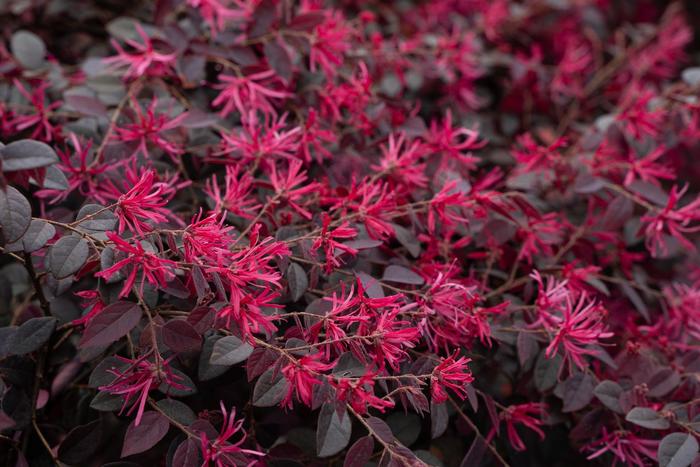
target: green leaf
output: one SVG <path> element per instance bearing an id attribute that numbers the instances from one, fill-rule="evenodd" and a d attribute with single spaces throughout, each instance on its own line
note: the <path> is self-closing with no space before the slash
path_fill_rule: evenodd
<path id="1" fill-rule="evenodd" d="M 670 422 L 654 410 L 646 407 L 635 407 L 628 412 L 625 419 L 630 422 L 648 429 L 664 430 L 670 428 Z"/>

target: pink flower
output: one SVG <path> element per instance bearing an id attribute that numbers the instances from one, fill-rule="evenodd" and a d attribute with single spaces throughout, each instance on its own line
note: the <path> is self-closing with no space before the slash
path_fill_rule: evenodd
<path id="1" fill-rule="evenodd" d="M 221 400 L 220 405 L 224 420 L 220 431 L 217 437 L 210 441 L 204 431 L 200 431 L 200 446 L 203 459 L 203 467 L 208 466 L 211 461 L 216 467 L 223 467 L 243 465 L 250 466 L 254 465 L 256 461 L 249 456 L 261 457 L 266 455 L 262 452 L 240 447 L 246 442 L 247 434 L 242 428 L 243 420 L 235 420 L 236 411 L 234 407 L 229 414 Z M 235 442 L 230 439 L 237 435 L 241 436 Z"/>
<path id="2" fill-rule="evenodd" d="M 70 133 L 69 138 L 73 149 L 57 149 L 59 160 L 57 167 L 65 174 L 68 181 L 68 190 L 45 188 L 36 193 L 38 197 L 45 198 L 51 197 L 50 203 L 54 204 L 65 200 L 71 193 L 76 192 L 83 196 L 93 199 L 101 203 L 106 203 L 107 199 L 103 196 L 100 184 L 100 178 L 106 171 L 115 169 L 118 164 L 102 164 L 91 153 L 92 141 L 82 142 L 74 133 Z"/>
<path id="3" fill-rule="evenodd" d="M 299 202 L 305 195 L 317 191 L 319 186 L 316 182 L 307 182 L 307 178 L 306 171 L 301 171 L 302 162 L 298 160 L 291 160 L 287 172 L 283 175 L 278 172 L 276 167 L 273 164 L 270 175 L 270 181 L 275 193 L 275 199 L 286 202 L 291 208 L 303 217 L 310 220 L 312 216 L 308 210 L 303 208 Z"/>
<path id="4" fill-rule="evenodd" d="M 30 137 L 42 140 L 46 142 L 52 142 L 60 133 L 60 128 L 53 125 L 50 120 L 51 113 L 62 105 L 62 101 L 58 100 L 49 101 L 46 95 L 46 91 L 48 87 L 48 82 L 42 81 L 29 91 L 23 86 L 19 80 L 15 79 L 13 83 L 15 87 L 22 96 L 26 98 L 33 109 L 32 113 L 28 115 L 19 115 L 14 117 L 11 122 L 16 131 L 22 131 L 34 127 Z"/>
<path id="5" fill-rule="evenodd" d="M 150 361 L 148 353 L 133 360 L 119 356 L 114 357 L 125 364 L 124 367 L 113 367 L 107 371 L 113 374 L 116 378 L 109 384 L 100 386 L 99 389 L 110 394 L 122 396 L 124 401 L 120 414 L 130 405 L 127 415 L 131 415 L 136 409 L 137 415 L 135 421 L 135 426 L 139 426 L 150 391 L 157 388 L 162 382 L 177 389 L 186 389 L 183 385 L 177 382 L 182 378 L 172 372 L 167 361 L 159 358 L 157 362 Z"/>
<path id="6" fill-rule="evenodd" d="M 593 346 L 597 345 L 601 339 L 612 337 L 614 333 L 605 331 L 606 328 L 604 322 L 607 312 L 602 306 L 593 301 L 587 301 L 586 293 L 581 293 L 576 305 L 571 295 L 567 295 L 563 310 L 563 316 L 550 315 L 555 324 L 547 326 L 551 332 L 555 332 L 555 336 L 548 346 L 545 354 L 547 358 L 552 358 L 560 347 L 567 361 L 580 368 L 586 368 L 585 355 L 596 355 L 601 352 Z"/>
<path id="7" fill-rule="evenodd" d="M 282 115 L 278 120 L 266 114 L 263 123 L 259 122 L 257 115 L 252 111 L 242 122 L 242 129 L 236 132 L 222 134 L 222 148 L 212 156 L 212 162 L 230 163 L 241 158 L 243 163 L 255 161 L 268 163 L 268 158 L 272 160 L 269 164 L 274 163 L 274 159 L 284 159 L 293 160 L 297 158 L 301 129 L 297 127 L 285 130 L 287 114 Z"/>
<path id="8" fill-rule="evenodd" d="M 218 96 L 212 102 L 213 107 L 223 107 L 220 112 L 221 116 L 227 117 L 234 109 L 244 116 L 252 112 L 259 111 L 266 114 L 276 114 L 273 102 L 281 100 L 293 95 L 283 90 L 283 83 L 273 70 L 269 69 L 242 76 L 235 76 L 223 74 L 219 75 L 220 84 L 213 86 L 221 91 Z"/>
<path id="9" fill-rule="evenodd" d="M 431 377 L 431 395 L 433 402 L 438 404 L 447 401 L 449 396 L 446 390 L 450 389 L 454 391 L 460 399 L 464 399 L 467 395 L 465 386 L 471 383 L 474 379 L 467 365 L 472 360 L 465 357 L 455 358 L 460 354 L 457 350 L 453 355 L 442 359 L 441 363 L 434 368 Z"/>
<path id="10" fill-rule="evenodd" d="M 598 458 L 606 453 L 610 453 L 614 456 L 612 466 L 618 465 L 618 462 L 628 466 L 644 467 L 649 465 L 648 458 L 656 462 L 659 440 L 654 440 L 641 438 L 631 432 L 625 431 L 609 431 L 603 426 L 601 437 L 585 446 L 585 450 L 594 451 L 586 458 L 590 460 Z"/>
<path id="11" fill-rule="evenodd" d="M 542 424 L 541 417 L 547 409 L 547 405 L 543 403 L 526 403 L 524 404 L 512 405 L 506 408 L 500 415 L 506 424 L 506 430 L 509 441 L 514 448 L 519 451 L 523 451 L 527 448 L 521 438 L 516 429 L 516 425 L 522 425 L 534 431 L 543 441 L 545 437 L 544 433 L 541 429 Z"/>
<path id="12" fill-rule="evenodd" d="M 174 53 L 163 53 L 156 51 L 154 43 L 138 22 L 134 23 L 137 32 L 141 39 L 142 43 L 128 38 L 125 42 L 134 50 L 131 53 L 127 52 L 116 40 L 112 40 L 112 45 L 117 51 L 117 55 L 112 57 L 105 58 L 104 61 L 111 68 L 120 70 L 126 68 L 126 72 L 124 76 L 127 79 L 136 78 L 143 75 L 154 76 L 166 76 L 174 73 L 175 60 L 178 56 Z"/>
<path id="13" fill-rule="evenodd" d="M 330 229 L 331 218 L 325 213 L 323 213 L 322 220 L 322 230 L 319 236 L 314 242 L 310 251 L 314 253 L 323 248 L 325 259 L 325 273 L 330 274 L 334 268 L 338 267 L 342 264 L 336 255 L 336 251 L 349 254 L 353 256 L 357 255 L 357 250 L 336 240 L 353 238 L 358 235 L 356 230 L 348 226 L 348 222 L 342 222 L 339 226 L 334 229 Z"/>
<path id="14" fill-rule="evenodd" d="M 198 9 L 202 17 L 208 24 L 214 36 L 219 32 L 223 31 L 227 22 L 234 20 L 243 20 L 248 18 L 251 12 L 246 2 L 238 0 L 232 0 L 236 4 L 235 8 L 231 8 L 227 5 L 231 3 L 231 0 L 187 0 L 187 4 L 192 7 Z"/>
<path id="15" fill-rule="evenodd" d="M 366 414 L 370 408 L 376 409 L 383 413 L 388 408 L 394 407 L 395 403 L 391 400 L 378 397 L 374 394 L 375 374 L 368 373 L 358 378 L 331 378 L 330 383 L 336 390 L 336 397 L 338 401 L 347 402 L 358 414 Z"/>
<path id="16" fill-rule="evenodd" d="M 633 88 L 626 93 L 620 105 L 624 109 L 616 116 L 616 120 L 622 122 L 624 130 L 634 138 L 638 140 L 647 135 L 653 138 L 657 136 L 661 131 L 660 127 L 665 118 L 665 113 L 662 109 L 649 110 L 650 102 L 656 95 L 648 89 L 644 90 Z"/>
<path id="17" fill-rule="evenodd" d="M 119 221 L 118 230 L 120 234 L 127 229 L 137 232 L 142 235 L 147 231 L 153 230 L 151 226 L 144 221 L 150 221 L 156 223 L 166 222 L 172 213 L 165 207 L 173 193 L 167 185 L 156 180 L 156 176 L 154 170 L 147 170 L 141 174 L 138 180 L 129 191 L 119 197 L 115 213 Z"/>
<path id="18" fill-rule="evenodd" d="M 326 363 L 322 362 L 322 355 L 318 353 L 303 356 L 297 360 L 290 362 L 282 368 L 283 375 L 287 379 L 288 383 L 287 393 L 281 403 L 283 407 L 291 408 L 294 394 L 297 399 L 310 408 L 312 404 L 313 390 L 314 386 L 320 384 L 318 373 L 332 369 L 336 363 Z"/>
<path id="19" fill-rule="evenodd" d="M 372 169 L 383 175 L 387 175 L 394 179 L 399 183 L 405 184 L 411 187 L 426 187 L 428 180 L 424 173 L 426 165 L 418 162 L 427 154 L 421 142 L 417 140 L 407 143 L 404 134 L 399 134 L 397 138 L 393 133 L 389 137 L 389 142 L 388 146 L 381 146 L 382 157 L 378 164 L 372 165 Z"/>
<path id="20" fill-rule="evenodd" d="M 116 251 L 126 256 L 123 260 L 117 260 L 114 265 L 95 274 L 95 276 L 109 279 L 126 268 L 126 277 L 119 295 L 121 297 L 129 295 L 140 271 L 142 273 L 139 287 L 139 294 L 143 295 L 144 286 L 146 282 L 152 285 L 163 288 L 167 286 L 167 283 L 175 277 L 174 270 L 176 263 L 170 260 L 162 258 L 152 251 L 146 251 L 141 242 L 136 241 L 132 244 L 112 232 L 106 232 L 107 237 L 114 245 Z"/>
<path id="21" fill-rule="evenodd" d="M 216 174 L 206 182 L 205 193 L 215 202 L 214 211 L 218 213 L 225 211 L 235 215 L 251 220 L 254 216 L 252 212 L 259 208 L 259 204 L 251 195 L 252 185 L 253 181 L 249 172 L 241 172 L 240 166 L 236 165 L 227 165 L 224 180 L 224 185 L 223 194 L 219 186 Z"/>
<path id="22" fill-rule="evenodd" d="M 173 118 L 156 111 L 159 102 L 155 96 L 150 102 L 144 113 L 139 103 L 133 98 L 131 107 L 134 111 L 132 122 L 115 128 L 114 139 L 125 143 L 134 142 L 139 144 L 133 154 L 140 152 L 143 156 L 150 157 L 148 146 L 154 146 L 160 149 L 174 160 L 184 152 L 183 148 L 168 135 L 181 126 L 182 122 L 188 115 L 186 111 Z"/>
<path id="23" fill-rule="evenodd" d="M 230 226 L 224 226 L 224 217 L 212 212 L 203 218 L 201 210 L 185 229 L 182 235 L 185 261 L 192 263 L 200 263 L 205 264 L 208 260 L 216 264 L 220 264 L 232 255 L 229 249 L 229 245 L 234 241 L 231 232 L 234 228 Z"/>

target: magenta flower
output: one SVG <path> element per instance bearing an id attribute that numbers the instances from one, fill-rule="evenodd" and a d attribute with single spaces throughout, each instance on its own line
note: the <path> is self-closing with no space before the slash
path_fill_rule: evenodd
<path id="1" fill-rule="evenodd" d="M 208 439 L 207 434 L 203 431 L 200 432 L 200 447 L 203 460 L 202 467 L 209 466 L 211 461 L 216 467 L 240 466 L 238 465 L 253 466 L 256 462 L 255 457 L 262 457 L 266 455 L 262 452 L 241 447 L 245 442 L 247 438 L 247 433 L 242 429 L 243 419 L 235 421 L 236 411 L 234 407 L 229 414 L 221 401 L 220 406 L 224 420 L 220 431 L 217 437 L 212 440 Z M 239 435 L 237 440 L 233 441 L 232 437 Z"/>
<path id="2" fill-rule="evenodd" d="M 110 384 L 100 386 L 99 389 L 110 394 L 122 396 L 124 401 L 120 414 L 129 406 L 132 407 L 126 412 L 129 416 L 136 410 L 135 426 L 139 425 L 151 390 L 157 389 L 160 384 L 164 383 L 175 388 L 184 389 L 183 385 L 178 382 L 182 378 L 172 372 L 167 361 L 159 358 L 154 362 L 150 360 L 150 354 L 145 354 L 133 360 L 120 356 L 115 357 L 127 366 L 120 368 L 114 367 L 108 371 L 116 377 Z"/>
<path id="3" fill-rule="evenodd" d="M 111 41 L 112 45 L 117 51 L 117 55 L 103 59 L 110 68 L 118 70 L 126 69 L 124 78 L 131 79 L 139 77 L 143 75 L 154 76 L 165 76 L 174 73 L 174 68 L 177 55 L 174 53 L 164 53 L 156 51 L 154 42 L 148 35 L 140 24 L 136 22 L 134 24 L 137 32 L 140 37 L 142 42 L 131 39 L 124 41 L 131 47 L 132 51 L 128 52 L 115 40 Z"/>
<path id="4" fill-rule="evenodd" d="M 95 274 L 96 277 L 108 279 L 120 272 L 125 272 L 126 276 L 119 297 L 129 296 L 140 272 L 141 276 L 138 292 L 142 296 L 145 282 L 158 287 L 165 288 L 168 282 L 175 277 L 174 270 L 176 262 L 159 257 L 155 252 L 146 250 L 140 241 L 130 243 L 112 232 L 106 232 L 108 239 L 113 242 L 116 252 L 127 256 L 123 259 L 116 261 L 114 265 Z"/>
<path id="5" fill-rule="evenodd" d="M 468 365 L 471 359 L 464 357 L 456 358 L 459 354 L 458 350 L 452 355 L 443 359 L 433 370 L 431 377 L 431 395 L 433 402 L 438 404 L 447 401 L 449 396 L 446 390 L 451 389 L 461 399 L 466 398 L 466 385 L 470 384 L 474 379 Z"/>
<path id="6" fill-rule="evenodd" d="M 506 422 L 506 430 L 509 441 L 514 448 L 519 451 L 525 451 L 526 447 L 516 428 L 519 425 L 525 426 L 536 433 L 542 441 L 546 437 L 541 427 L 543 423 L 541 419 L 547 408 L 547 405 L 543 403 L 526 403 L 524 404 L 512 405 L 506 408 L 500 415 L 501 419 Z"/>

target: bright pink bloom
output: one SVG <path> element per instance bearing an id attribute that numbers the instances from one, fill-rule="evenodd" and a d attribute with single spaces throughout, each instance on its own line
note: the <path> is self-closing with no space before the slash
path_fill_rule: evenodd
<path id="1" fill-rule="evenodd" d="M 257 115 L 251 111 L 243 121 L 241 130 L 222 135 L 222 149 L 214 154 L 211 160 L 215 162 L 229 163 L 240 160 L 244 163 L 253 161 L 274 163 L 274 159 L 284 159 L 293 160 L 297 158 L 301 129 L 297 127 L 286 130 L 286 114 L 275 120 L 272 116 L 265 115 L 263 122 L 259 121 Z"/>
<path id="2" fill-rule="evenodd" d="M 334 268 L 338 267 L 342 264 L 336 255 L 336 251 L 349 254 L 353 256 L 357 255 L 357 250 L 338 241 L 340 239 L 349 239 L 357 236 L 357 231 L 349 226 L 347 222 L 342 222 L 339 226 L 334 229 L 330 229 L 331 218 L 325 212 L 322 217 L 322 230 L 319 236 L 314 242 L 310 251 L 314 253 L 322 248 L 325 256 L 325 273 L 330 274 Z"/>
<path id="3" fill-rule="evenodd" d="M 213 86 L 222 91 L 212 103 L 213 107 L 223 107 L 220 112 L 221 116 L 226 117 L 236 109 L 243 117 L 251 112 L 259 111 L 268 114 L 276 114 L 273 102 L 282 100 L 293 95 L 283 90 L 283 83 L 273 70 L 269 69 L 242 76 L 236 76 L 224 74 L 219 75 L 220 84 Z"/>
<path id="4" fill-rule="evenodd" d="M 251 196 L 252 185 L 253 181 L 249 172 L 241 172 L 240 166 L 236 165 L 227 165 L 224 180 L 224 184 L 223 195 L 219 186 L 217 176 L 213 175 L 211 179 L 206 182 L 205 192 L 215 203 L 213 210 L 218 213 L 225 211 L 235 215 L 248 219 L 252 219 L 255 215 L 251 213 L 258 209 L 259 205 L 255 199 Z"/>
<path id="5" fill-rule="evenodd" d="M 658 256 L 659 251 L 667 254 L 668 250 L 665 238 L 666 234 L 674 238 L 684 247 L 690 250 L 696 250 L 695 245 L 683 235 L 700 231 L 700 224 L 696 224 L 700 219 L 700 196 L 681 208 L 677 208 L 677 204 L 688 189 L 687 185 L 680 190 L 674 185 L 669 194 L 666 206 L 662 209 L 650 211 L 641 218 L 642 226 L 639 233 L 643 231 L 646 238 L 645 244 L 652 256 Z"/>
<path id="6" fill-rule="evenodd" d="M 53 141 L 60 133 L 60 129 L 52 124 L 50 120 L 51 113 L 62 105 L 62 101 L 58 100 L 51 101 L 47 100 L 46 91 L 48 87 L 48 82 L 42 81 L 29 91 L 25 88 L 19 80 L 15 79 L 13 83 L 15 87 L 23 97 L 25 97 L 33 108 L 33 112 L 28 115 L 18 115 L 9 123 L 18 131 L 22 131 L 34 127 L 30 137 L 47 142 Z"/>
<path id="7" fill-rule="evenodd" d="M 130 190 L 118 198 L 115 213 L 119 221 L 118 230 L 120 234 L 127 229 L 138 233 L 142 235 L 146 232 L 153 229 L 147 222 L 161 223 L 166 222 L 172 213 L 165 207 L 173 193 L 167 185 L 157 181 L 155 172 L 151 169 L 141 173 L 140 178 Z"/>
<path id="8" fill-rule="evenodd" d="M 602 437 L 588 444 L 585 449 L 593 452 L 586 458 L 589 460 L 595 459 L 607 453 L 611 453 L 614 456 L 612 466 L 616 466 L 620 463 L 627 466 L 644 467 L 649 465 L 648 458 L 656 462 L 657 456 L 658 440 L 646 439 L 641 438 L 631 432 L 625 431 L 609 431 L 604 427 L 602 430 Z"/>
<path id="9" fill-rule="evenodd" d="M 119 252 L 127 257 L 117 260 L 114 265 L 95 274 L 95 276 L 108 279 L 125 269 L 126 278 L 119 294 L 120 298 L 129 295 L 136 281 L 138 274 L 142 273 L 138 291 L 141 296 L 146 282 L 154 286 L 163 288 L 167 286 L 167 283 L 175 277 L 174 270 L 176 263 L 172 261 L 158 256 L 151 245 L 147 243 L 150 251 L 146 250 L 141 242 L 137 240 L 132 244 L 112 232 L 105 233 L 113 244 L 118 256 Z"/>
<path id="10" fill-rule="evenodd" d="M 204 431 L 200 432 L 200 444 L 203 461 L 202 467 L 209 466 L 211 461 L 216 467 L 224 467 L 244 465 L 249 467 L 255 464 L 257 461 L 249 456 L 253 456 L 260 457 L 266 455 L 262 452 L 240 447 L 245 443 L 248 434 L 242 429 L 243 419 L 236 421 L 235 419 L 236 411 L 234 407 L 229 414 L 221 400 L 220 405 L 224 420 L 220 431 L 217 437 L 210 441 Z M 240 436 L 238 440 L 232 442 L 231 438 L 237 435 Z"/>
<path id="11" fill-rule="evenodd" d="M 158 359 L 158 363 L 151 361 L 148 353 L 133 360 L 116 355 L 116 359 L 126 365 L 118 367 L 113 367 L 108 371 L 116 377 L 110 384 L 100 386 L 99 389 L 110 394 L 122 396 L 124 401 L 120 414 L 130 405 L 132 407 L 126 412 L 129 416 L 136 410 L 135 426 L 139 425 L 151 390 L 156 389 L 163 383 L 178 389 L 185 389 L 183 385 L 177 381 L 183 379 L 171 371 L 167 360 Z"/>
<path id="12" fill-rule="evenodd" d="M 128 52 L 115 40 L 111 41 L 112 45 L 117 51 L 117 55 L 112 57 L 105 58 L 104 61 L 110 68 L 120 70 L 127 68 L 124 76 L 127 79 L 137 78 L 143 75 L 154 76 L 166 76 L 174 73 L 174 68 L 177 55 L 174 53 L 163 53 L 156 51 L 153 39 L 151 39 L 140 24 L 135 21 L 135 28 L 142 42 L 130 39 L 124 41 L 132 48 L 132 52 Z"/>
<path id="13" fill-rule="evenodd" d="M 552 358 L 561 347 L 564 358 L 577 367 L 582 368 L 587 367 L 584 357 L 588 355 L 596 356 L 601 352 L 594 346 L 599 344 L 600 339 L 612 337 L 614 333 L 605 331 L 606 327 L 604 322 L 607 312 L 602 306 L 594 301 L 588 301 L 585 293 L 581 293 L 578 300 L 574 305 L 574 299 L 567 295 L 562 317 L 553 315 L 549 317 L 555 322 L 554 326 L 548 326 L 550 331 L 555 333 L 555 336 L 546 349 L 546 358 Z"/>
<path id="14" fill-rule="evenodd" d="M 283 201 L 304 218 L 310 220 L 312 216 L 308 210 L 303 208 L 299 201 L 304 198 L 307 194 L 317 191 L 319 186 L 316 182 L 307 182 L 307 178 L 306 171 L 301 170 L 302 162 L 298 160 L 291 160 L 287 172 L 283 175 L 278 172 L 276 166 L 273 165 L 270 174 L 270 180 L 277 202 Z"/>
<path id="15" fill-rule="evenodd" d="M 323 363 L 321 353 L 316 353 L 303 356 L 297 360 L 290 362 L 282 368 L 283 375 L 287 379 L 288 383 L 287 393 L 281 403 L 283 407 L 291 408 L 294 395 L 296 395 L 296 399 L 310 407 L 312 406 L 313 388 L 315 385 L 320 384 L 319 373 L 332 369 L 336 363 Z"/>
<path id="16" fill-rule="evenodd" d="M 474 379 L 468 366 L 471 359 L 465 357 L 455 358 L 460 354 L 457 350 L 453 355 L 442 359 L 441 363 L 434 368 L 431 377 L 431 396 L 434 403 L 442 403 L 448 400 L 449 396 L 446 390 L 451 389 L 461 399 L 466 398 L 466 385 L 470 384 Z"/>
<path id="17" fill-rule="evenodd" d="M 336 389 L 336 397 L 338 401 L 347 402 L 358 414 L 366 414 L 370 408 L 376 409 L 383 413 L 387 408 L 391 408 L 395 405 L 393 401 L 389 399 L 377 397 L 374 393 L 375 375 L 368 373 L 359 378 L 330 378 L 330 384 Z"/>
<path id="18" fill-rule="evenodd" d="M 512 405 L 506 408 L 500 415 L 506 424 L 506 430 L 509 441 L 514 448 L 519 451 L 523 451 L 527 448 L 517 431 L 516 426 L 523 425 L 536 433 L 542 441 L 546 437 L 541 427 L 543 423 L 541 419 L 547 408 L 547 405 L 543 403 L 526 403 L 524 404 Z"/>
<path id="19" fill-rule="evenodd" d="M 114 140 L 127 143 L 131 142 L 139 144 L 133 154 L 140 152 L 145 157 L 150 157 L 148 146 L 159 148 L 174 160 L 185 152 L 180 144 L 174 141 L 173 137 L 168 135 L 181 126 L 183 121 L 188 115 L 186 111 L 172 118 L 165 114 L 157 111 L 159 101 L 154 97 L 144 112 L 141 106 L 134 98 L 131 102 L 131 108 L 133 109 L 132 122 L 115 128 Z"/>

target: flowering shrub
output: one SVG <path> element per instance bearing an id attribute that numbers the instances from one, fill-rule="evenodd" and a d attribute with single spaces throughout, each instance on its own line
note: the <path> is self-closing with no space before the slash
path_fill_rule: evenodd
<path id="1" fill-rule="evenodd" d="M 354 466 L 699 465 L 700 407 L 700 164 L 700 69 L 691 65 L 700 52 L 693 42 L 694 6 L 660 1 L 564 0 L 559 1 L 465 0 L 382 2 L 301 0 L 164 0 L 145 2 L 9 1 L 1 3 L 0 90 L 0 181 L 0 456 L 3 465 Z"/>

